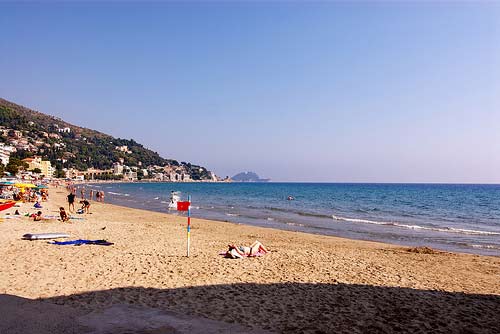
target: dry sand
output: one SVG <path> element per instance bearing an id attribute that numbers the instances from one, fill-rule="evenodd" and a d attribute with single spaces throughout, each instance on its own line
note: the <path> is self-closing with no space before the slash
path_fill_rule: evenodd
<path id="1" fill-rule="evenodd" d="M 412 252 L 401 246 L 261 228 L 229 223 L 192 219 L 191 258 L 186 258 L 186 218 L 182 217 L 98 203 L 94 201 L 91 207 L 92 214 L 76 215 L 81 219 L 63 223 L 54 219 L 40 223 L 27 218 L 4 219 L 0 227 L 0 304 L 11 303 L 14 297 L 19 323 L 28 318 L 28 310 L 34 302 L 52 305 L 44 309 L 51 315 L 58 313 L 51 307 L 63 307 L 65 311 L 79 317 L 98 312 L 100 317 L 116 307 L 138 307 L 224 322 L 235 326 L 224 332 L 240 332 L 249 327 L 259 331 L 291 333 L 375 333 L 382 332 L 498 333 L 500 306 L 500 258 L 434 251 Z M 74 239 L 104 239 L 113 242 L 114 246 L 56 246 L 43 241 L 20 240 L 24 233 L 68 232 Z M 266 256 L 237 260 L 227 259 L 217 254 L 226 249 L 228 243 L 247 244 L 260 240 L 272 252 Z M 51 189 L 50 198 L 41 211 L 46 215 L 58 215 L 58 207 L 66 204 L 66 189 Z M 14 320 L 8 321 L 0 320 L 0 332 L 23 332 Z M 29 203 L 1 213 L 34 212 Z M 156 328 L 157 333 L 183 332 L 167 327 Z M 59 332 L 84 332 L 83 327 L 70 327 Z M 20 305 L 25 305 L 26 312 L 18 312 Z M 107 328 L 103 333 L 119 332 Z"/>

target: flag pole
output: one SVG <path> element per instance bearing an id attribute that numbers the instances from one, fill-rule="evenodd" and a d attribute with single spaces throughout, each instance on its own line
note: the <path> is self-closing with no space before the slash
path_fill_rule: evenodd
<path id="1" fill-rule="evenodd" d="M 188 203 L 189 201 L 187 220 L 187 257 L 191 256 L 190 255 L 190 229 L 191 231 L 190 222 L 191 219 L 190 215 L 191 209 L 190 211 L 191 197 L 192 196 L 188 195 Z"/>

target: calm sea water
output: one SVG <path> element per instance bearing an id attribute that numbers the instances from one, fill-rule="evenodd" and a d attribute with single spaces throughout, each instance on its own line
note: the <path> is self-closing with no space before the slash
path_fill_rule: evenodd
<path id="1" fill-rule="evenodd" d="M 179 191 L 184 200 L 190 194 L 192 198 L 192 215 L 196 217 L 320 234 L 333 235 L 357 239 L 387 242 L 410 246 L 429 246 L 437 249 L 500 256 L 500 185 L 377 184 L 270 183 L 121 183 L 91 185 L 87 187 L 106 191 L 106 202 L 131 207 L 166 212 L 171 190 Z M 290 194 L 295 200 L 286 200 Z"/>

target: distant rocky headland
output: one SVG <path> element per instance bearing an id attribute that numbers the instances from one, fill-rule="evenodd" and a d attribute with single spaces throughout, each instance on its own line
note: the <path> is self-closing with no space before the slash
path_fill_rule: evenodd
<path id="1" fill-rule="evenodd" d="M 256 173 L 252 172 L 241 172 L 232 177 L 231 179 L 236 182 L 268 182 L 271 180 L 269 179 L 263 179 L 259 177 Z"/>

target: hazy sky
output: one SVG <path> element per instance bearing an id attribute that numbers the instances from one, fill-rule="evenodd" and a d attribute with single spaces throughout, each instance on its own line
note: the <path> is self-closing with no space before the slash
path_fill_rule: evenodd
<path id="1" fill-rule="evenodd" d="M 500 182 L 500 3 L 348 3 L 264 2 L 220 3 L 195 2 L 191 3 L 60 3 L 30 4 L 0 3 L 0 96 L 78 125 L 98 130 L 120 138 L 132 138 L 165 157 L 204 165 L 222 177 L 249 170 L 277 181 L 375 182 Z"/>

